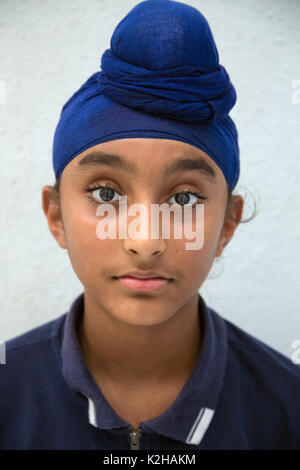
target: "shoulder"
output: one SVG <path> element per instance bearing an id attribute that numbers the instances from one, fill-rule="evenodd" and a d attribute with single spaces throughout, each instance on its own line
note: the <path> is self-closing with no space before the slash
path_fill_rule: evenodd
<path id="1" fill-rule="evenodd" d="M 299 428 L 300 416 L 299 396 L 300 384 L 300 366 L 279 351 L 245 331 L 228 320 L 223 319 L 227 328 L 228 344 L 226 366 L 220 404 L 222 408 L 230 409 L 232 423 L 239 423 L 239 426 L 244 426 L 244 434 L 254 448 L 279 448 L 300 448 L 300 432 Z"/>
<path id="2" fill-rule="evenodd" d="M 51 417 L 64 411 L 64 401 L 66 385 L 62 373 L 60 350 L 65 314 L 61 316 L 12 338 L 5 343 L 5 362 L 0 365 L 0 448 L 31 448 L 33 440 L 39 443 L 39 438 L 52 423 Z"/>
<path id="3" fill-rule="evenodd" d="M 54 319 L 42 324 L 23 333 L 10 339 L 5 342 L 6 350 L 7 354 L 11 356 L 18 354 L 18 351 L 26 349 L 43 347 L 44 344 L 46 344 L 59 334 L 59 330 L 67 314 L 66 313 Z"/>
<path id="4" fill-rule="evenodd" d="M 235 361 L 240 363 L 246 371 L 255 371 L 257 375 L 261 372 L 265 380 L 275 381 L 275 375 L 285 378 L 291 382 L 300 385 L 300 365 L 294 363 L 291 359 L 263 341 L 252 335 L 225 318 L 224 320 L 228 334 L 228 341 L 229 353 Z"/>
<path id="5" fill-rule="evenodd" d="M 60 332 L 65 320 L 66 312 L 64 314 L 54 319 L 27 331 L 4 342 L 5 358 L 5 363 L 0 365 L 0 390 L 4 387 L 8 387 L 10 384 L 24 381 L 26 375 L 32 375 L 36 373 L 38 369 L 43 365 L 48 358 L 56 356 L 58 359 L 59 349 L 58 344 Z M 7 381 L 7 378 L 14 379 Z"/>
<path id="6" fill-rule="evenodd" d="M 239 436 L 243 440 L 245 448 L 254 449 L 300 449 L 300 431 L 299 427 L 300 417 L 299 395 L 300 385 L 300 365 L 294 363 L 291 359 L 264 342 L 210 309 L 213 315 L 217 315 L 223 324 L 227 337 L 227 345 L 226 364 L 221 392 L 218 403 L 218 413 L 216 413 L 215 430 L 222 427 L 224 422 L 230 422 L 231 436 Z M 218 439 L 227 439 L 221 434 Z"/>

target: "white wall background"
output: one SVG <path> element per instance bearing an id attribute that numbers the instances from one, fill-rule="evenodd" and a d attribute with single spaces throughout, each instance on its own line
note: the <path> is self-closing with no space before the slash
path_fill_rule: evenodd
<path id="1" fill-rule="evenodd" d="M 211 273 L 200 291 L 208 304 L 222 315 L 253 335 L 290 357 L 292 341 L 300 337 L 300 104 L 292 104 L 293 82 L 300 79 L 300 0 L 191 0 L 185 2 L 198 8 L 206 17 L 212 29 L 220 55 L 220 63 L 225 66 L 237 91 L 238 101 L 231 114 L 238 128 L 241 157 L 241 173 L 237 190 L 249 189 L 258 203 L 259 214 L 253 221 L 239 226 L 230 244 L 226 247 L 221 264 L 214 265 Z M 59 247 L 49 231 L 41 206 L 41 187 L 55 182 L 51 159 L 52 139 L 62 106 L 87 78 L 100 67 L 100 57 L 109 44 L 110 38 L 116 25 L 138 1 L 130 0 L 0 0 L 0 80 L 5 83 L 5 103 L 0 104 L 0 137 L 1 147 L 0 170 L 1 195 L 0 284 L 0 339 L 5 340 L 65 313 L 74 299 L 83 289 L 72 268 L 66 251 Z M 223 271 L 215 280 L 210 278 Z"/>

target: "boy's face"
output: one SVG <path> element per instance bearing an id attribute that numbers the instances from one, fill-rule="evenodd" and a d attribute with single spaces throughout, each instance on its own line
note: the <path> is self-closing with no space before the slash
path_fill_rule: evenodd
<path id="1" fill-rule="evenodd" d="M 225 218 L 227 203 L 227 187 L 223 173 L 211 158 L 201 150 L 180 141 L 161 139 L 134 138 L 116 140 L 99 144 L 86 150 L 71 161 L 63 170 L 60 187 L 61 207 L 61 219 L 57 206 L 51 203 L 50 186 L 43 187 L 43 207 L 51 232 L 61 247 L 66 248 L 74 269 L 92 303 L 103 308 L 112 315 L 127 323 L 139 325 L 154 325 L 166 321 L 195 296 L 208 275 L 215 257 L 222 255 L 223 243 L 228 244 L 242 215 L 243 199 L 237 195 L 233 213 L 238 223 Z M 200 228 L 205 236 L 202 249 L 186 250 L 186 244 L 196 241 L 183 237 L 175 239 L 172 231 L 174 216 L 170 216 L 170 239 L 150 237 L 141 239 L 118 238 L 118 199 L 127 195 L 127 209 L 134 203 L 143 204 L 148 210 L 148 223 L 151 228 L 151 205 L 164 203 L 185 205 L 204 204 L 204 226 Z M 172 280 L 158 290 L 150 292 L 132 290 L 121 284 L 118 277 L 132 271 L 155 271 Z M 97 223 L 108 216 L 96 214 L 98 205 L 111 202 L 116 214 L 116 239 L 100 239 L 96 233 Z M 203 160 L 213 169 L 214 177 L 194 169 L 192 164 L 186 169 L 164 175 L 165 169 L 179 159 Z M 95 156 L 91 165 L 81 164 L 84 158 L 98 151 L 119 156 L 128 165 L 97 164 Z M 189 228 L 196 230 L 196 208 Z M 97 184 L 111 187 L 111 191 L 97 189 Z M 198 199 L 190 192 L 198 193 L 207 199 Z M 139 213 L 134 216 L 128 216 L 127 223 L 137 218 Z M 107 160 L 112 163 L 117 159 L 111 158 Z M 183 191 L 190 193 L 184 196 Z"/>

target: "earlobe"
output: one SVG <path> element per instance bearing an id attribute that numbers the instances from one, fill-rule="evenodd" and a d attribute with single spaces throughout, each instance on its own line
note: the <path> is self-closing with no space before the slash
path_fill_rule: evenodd
<path id="1" fill-rule="evenodd" d="M 220 257 L 223 251 L 223 250 L 227 244 L 228 242 L 224 237 L 220 242 L 216 253 L 215 255 L 215 259 L 216 257 Z"/>
<path id="2" fill-rule="evenodd" d="M 65 249 L 67 248 L 66 244 L 64 228 L 62 221 L 59 204 L 56 194 L 51 186 L 44 186 L 42 190 L 42 208 L 47 220 L 48 226 L 51 233 L 61 248 Z"/>
<path id="3" fill-rule="evenodd" d="M 225 247 L 231 240 L 234 234 L 236 229 L 241 221 L 244 203 L 242 197 L 238 196 L 234 196 L 231 205 L 230 210 L 225 220 L 219 242 L 218 248 L 215 257 L 219 257 L 222 253 Z"/>
<path id="4" fill-rule="evenodd" d="M 52 230 L 50 229 L 54 237 L 59 245 L 62 249 L 67 249 L 67 245 L 66 244 L 64 228 L 62 223 L 60 220 L 60 224 L 59 227 L 55 228 Z"/>

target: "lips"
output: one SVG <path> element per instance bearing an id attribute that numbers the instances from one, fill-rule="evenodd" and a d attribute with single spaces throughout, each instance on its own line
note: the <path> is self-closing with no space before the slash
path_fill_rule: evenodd
<path id="1" fill-rule="evenodd" d="M 171 282 L 171 280 L 164 278 L 153 278 L 143 279 L 139 278 L 122 276 L 118 278 L 118 279 L 122 286 L 134 291 L 138 291 L 153 292 L 161 289 Z"/>
<path id="2" fill-rule="evenodd" d="M 121 276 L 117 278 L 121 285 L 129 289 L 134 291 L 138 291 L 153 292 L 161 289 L 171 282 L 172 279 L 166 277 L 160 273 L 156 272 L 149 272 L 145 273 L 134 271 Z"/>
<path id="3" fill-rule="evenodd" d="M 128 272 L 121 276 L 119 276 L 119 278 L 124 277 L 133 277 L 139 279 L 159 278 L 164 279 L 171 279 L 166 276 L 165 275 L 158 272 L 151 272 L 131 271 L 133 272 Z"/>

